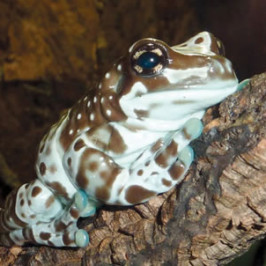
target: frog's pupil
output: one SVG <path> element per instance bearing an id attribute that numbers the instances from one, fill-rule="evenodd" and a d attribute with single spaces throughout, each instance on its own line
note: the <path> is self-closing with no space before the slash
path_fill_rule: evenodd
<path id="1" fill-rule="evenodd" d="M 149 69 L 154 67 L 159 64 L 160 60 L 160 58 L 156 53 L 150 52 L 146 52 L 142 54 L 141 54 L 137 60 L 136 64 L 145 69 Z"/>

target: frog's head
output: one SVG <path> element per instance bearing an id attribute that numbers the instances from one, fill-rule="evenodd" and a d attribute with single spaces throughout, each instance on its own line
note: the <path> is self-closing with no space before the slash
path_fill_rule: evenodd
<path id="1" fill-rule="evenodd" d="M 224 57 L 224 51 L 222 43 L 211 34 L 207 32 L 201 32 L 184 43 L 171 47 L 159 40 L 150 38 L 140 40 L 131 46 L 126 56 L 120 59 L 106 75 L 103 82 L 108 90 L 112 90 L 117 96 L 119 104 L 121 108 L 127 117 L 135 119 L 145 120 L 149 119 L 161 121 L 169 120 L 167 121 L 178 120 L 187 115 L 195 113 L 204 109 L 221 101 L 236 90 L 238 82 L 230 61 Z"/>

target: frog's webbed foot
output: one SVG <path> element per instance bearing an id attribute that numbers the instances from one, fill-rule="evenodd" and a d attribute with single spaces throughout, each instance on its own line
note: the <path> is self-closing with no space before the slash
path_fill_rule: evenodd
<path id="1" fill-rule="evenodd" d="M 14 203 L 17 204 L 16 195 L 9 199 L 6 205 L 6 209 L 0 211 L 1 217 L 2 227 L 0 231 L 0 243 L 9 246 L 14 244 L 21 245 L 27 243 L 47 245 L 61 247 L 59 246 L 72 247 L 84 247 L 88 245 L 89 241 L 89 236 L 86 231 L 77 227 L 77 222 L 80 217 L 86 217 L 94 215 L 96 210 L 96 202 L 89 199 L 84 191 L 78 191 L 67 205 L 62 206 L 61 210 L 53 216 L 47 217 L 43 213 L 33 214 L 38 216 L 38 221 L 32 221 L 31 217 L 33 217 L 31 211 L 28 212 L 28 217 L 25 217 L 24 222 L 20 224 L 12 222 L 14 219 Z M 28 201 L 25 197 L 24 202 Z M 23 195 L 20 192 L 19 195 Z M 51 196 L 46 194 L 45 194 L 47 196 Z M 18 222 L 18 217 L 16 219 Z M 43 191 L 44 187 L 42 187 Z"/>
<path id="2" fill-rule="evenodd" d="M 61 216 L 57 217 L 47 226 L 49 226 L 48 235 L 50 230 L 50 234 L 49 243 L 41 243 L 51 245 L 51 242 L 56 246 L 86 247 L 89 243 L 89 237 L 88 233 L 84 230 L 77 227 L 77 222 L 80 217 L 87 217 L 95 215 L 97 205 L 95 201 L 89 199 L 87 195 L 83 190 L 79 190 L 79 191 L 75 193 L 72 203 L 69 207 L 65 209 Z M 41 227 L 37 224 L 35 230 L 39 233 Z"/>
<path id="3" fill-rule="evenodd" d="M 197 138 L 201 135 L 203 129 L 203 125 L 200 119 L 196 118 L 190 118 L 185 124 L 182 130 L 178 132 L 174 138 L 180 149 L 176 162 L 174 162 L 168 170 L 168 172 L 172 178 L 173 179 L 177 178 L 177 182 L 175 183 L 179 183 L 185 175 L 194 159 L 194 153 L 193 149 L 189 146 L 190 141 L 191 141 Z M 184 167 L 183 168 L 183 172 L 179 177 L 176 172 L 175 174 L 175 169 L 180 169 L 180 166 Z"/>
<path id="4" fill-rule="evenodd" d="M 200 119 L 196 118 L 191 118 L 186 122 L 184 126 L 181 130 L 177 132 L 173 139 L 177 144 L 179 150 L 177 156 L 176 161 L 172 163 L 172 164 L 167 170 L 168 178 L 171 177 L 174 182 L 172 183 L 176 184 L 180 182 L 182 180 L 189 168 L 194 159 L 194 153 L 193 149 L 189 146 L 189 143 L 193 140 L 197 138 L 201 135 L 203 129 L 203 125 Z"/>
<path id="5" fill-rule="evenodd" d="M 89 243 L 89 237 L 88 233 L 84 230 L 77 227 L 77 222 L 80 217 L 84 217 L 93 216 L 96 211 L 96 202 L 89 199 L 87 195 L 83 190 L 78 190 L 80 191 L 76 192 L 73 198 L 72 203 L 69 207 L 64 210 L 61 216 L 57 217 L 51 222 L 49 224 L 45 223 L 40 223 L 36 224 L 33 230 L 34 235 L 40 236 L 45 235 L 50 239 L 44 239 L 40 237 L 37 242 L 39 245 L 41 240 L 45 240 L 40 244 L 48 245 L 60 246 L 79 247 L 86 247 Z M 46 231 L 43 231 L 45 227 Z"/>

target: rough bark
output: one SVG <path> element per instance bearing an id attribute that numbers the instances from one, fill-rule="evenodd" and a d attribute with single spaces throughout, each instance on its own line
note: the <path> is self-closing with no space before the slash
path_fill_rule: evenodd
<path id="1" fill-rule="evenodd" d="M 198 158 L 191 168 L 185 180 L 181 185 L 165 194 L 156 197 L 145 204 L 141 204 L 130 208 L 106 207 L 100 210 L 94 218 L 82 220 L 80 224 L 90 232 L 91 244 L 85 249 L 58 249 L 47 247 L 26 247 L 0 248 L 2 266 L 10 263 L 14 265 L 109 265 L 113 264 L 124 265 L 160 265 L 165 264 L 176 265 L 223 265 L 247 250 L 254 241 L 263 238 L 266 233 L 266 117 L 266 73 L 253 77 L 250 85 L 230 97 L 220 105 L 218 114 L 216 108 L 209 109 L 205 117 L 205 133 L 197 140 L 192 143 Z"/>

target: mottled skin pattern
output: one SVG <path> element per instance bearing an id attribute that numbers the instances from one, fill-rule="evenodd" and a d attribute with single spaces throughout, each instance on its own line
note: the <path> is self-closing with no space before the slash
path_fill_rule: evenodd
<path id="1" fill-rule="evenodd" d="M 116 62 L 98 86 L 66 112 L 57 124 L 53 125 L 40 144 L 36 165 L 38 179 L 22 186 L 8 197 L 5 208 L 0 211 L 0 242 L 4 245 L 21 245 L 27 242 L 55 246 L 86 246 L 89 241 L 87 232 L 77 227 L 77 218 L 93 215 L 100 204 L 125 205 L 132 205 L 144 202 L 159 193 L 163 193 L 182 181 L 193 159 L 193 152 L 188 143 L 200 135 L 202 130 L 201 120 L 206 108 L 219 102 L 237 89 L 238 83 L 230 62 L 224 57 L 222 43 L 209 33 L 203 31 L 182 44 L 171 47 L 161 41 L 153 39 L 144 39 L 137 42 L 130 48 L 127 54 Z"/>

